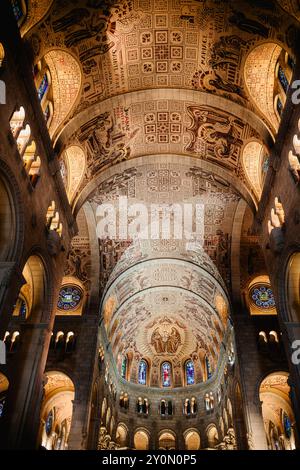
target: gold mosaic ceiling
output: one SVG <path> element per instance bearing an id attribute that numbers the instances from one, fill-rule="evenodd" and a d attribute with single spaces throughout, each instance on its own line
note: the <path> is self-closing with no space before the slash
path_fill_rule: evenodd
<path id="1" fill-rule="evenodd" d="M 294 1 L 248 0 L 54 0 L 50 5 L 42 2 L 34 23 L 32 19 L 22 28 L 37 63 L 43 57 L 51 73 L 54 111 L 50 132 L 64 169 L 68 194 L 76 215 L 84 204 L 96 205 L 106 199 L 111 200 L 123 195 L 148 203 L 160 198 L 171 203 L 178 199 L 198 198 L 205 193 L 205 256 L 209 255 L 207 265 L 219 272 L 212 281 L 210 271 L 198 278 L 197 268 L 185 271 L 191 260 L 181 259 L 175 247 L 173 260 L 170 253 L 172 247 L 156 243 L 156 254 L 161 264 L 158 275 L 150 261 L 132 273 L 132 282 L 122 278 L 123 260 L 113 274 L 119 283 L 117 291 L 108 292 L 104 304 L 104 315 L 113 307 L 106 325 L 117 363 L 119 354 L 129 351 L 154 359 L 158 353 L 151 345 L 152 332 L 161 325 L 169 332 L 168 320 L 178 330 L 180 346 L 173 356 L 176 360 L 206 351 L 216 364 L 226 327 L 218 309 L 217 295 L 222 292 L 224 282 L 230 287 L 233 227 L 241 197 L 253 209 L 261 193 L 261 163 L 272 145 L 279 124 L 274 117 L 272 95 L 276 62 L 283 48 L 292 55 L 297 43 L 298 24 Z M 106 241 L 105 250 L 100 246 L 101 263 L 100 270 L 103 289 L 117 260 L 115 242 Z M 209 290 L 207 283 L 202 293 L 182 291 L 175 286 L 194 281 L 193 274 L 200 287 L 208 277 L 214 301 L 207 308 L 205 296 Z M 150 289 L 135 291 L 135 283 L 144 282 Z M 115 307 L 124 290 L 126 298 L 120 308 Z M 185 326 L 187 319 L 191 321 L 193 332 Z M 244 148 L 250 143 L 246 157 L 243 162 Z M 126 318 L 120 328 L 119 314 Z M 258 165 L 253 161 L 258 148 Z M 187 258 L 187 250 L 181 250 L 181 256 Z M 139 334 L 135 331 L 138 317 Z M 196 262 L 201 269 L 203 259 Z M 135 293 L 126 297 L 131 288 Z"/>
<path id="2" fill-rule="evenodd" d="M 32 48 L 36 59 L 51 57 L 49 64 L 56 88 L 61 88 L 55 95 L 56 109 L 50 131 L 55 139 L 59 137 L 58 151 L 67 145 L 78 144 L 84 148 L 88 158 L 86 176 L 88 180 L 103 168 L 139 155 L 158 153 L 174 153 L 196 155 L 200 158 L 210 158 L 232 169 L 238 177 L 244 178 L 240 166 L 240 155 L 243 144 L 250 139 L 261 139 L 267 146 L 271 141 L 269 130 L 274 134 L 276 125 L 256 107 L 257 100 L 252 100 L 244 75 L 244 66 L 248 55 L 257 45 L 267 42 L 276 43 L 290 52 L 295 43 L 297 24 L 295 18 L 284 12 L 277 2 L 269 1 L 254 1 L 186 0 L 132 0 L 127 1 L 67 0 L 54 1 L 43 20 L 33 27 L 25 36 Z M 68 105 L 73 99 L 73 107 Z"/>

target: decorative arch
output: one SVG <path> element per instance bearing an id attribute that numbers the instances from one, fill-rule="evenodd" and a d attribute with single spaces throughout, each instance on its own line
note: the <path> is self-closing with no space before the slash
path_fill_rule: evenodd
<path id="1" fill-rule="evenodd" d="M 201 441 L 200 436 L 198 431 L 194 429 L 187 429 L 184 434 L 185 444 L 185 448 L 190 451 L 193 450 L 199 450 L 201 446 Z"/>
<path id="2" fill-rule="evenodd" d="M 227 402 L 227 413 L 229 422 L 229 426 L 232 426 L 233 424 L 233 412 L 231 400 L 228 397 Z"/>
<path id="3" fill-rule="evenodd" d="M 21 37 L 25 36 L 29 30 L 33 28 L 36 24 L 40 22 L 43 17 L 48 13 L 52 5 L 54 0 L 40 0 L 37 2 L 31 2 L 33 1 L 28 2 L 28 6 L 26 18 L 21 27 Z"/>
<path id="4" fill-rule="evenodd" d="M 267 169 L 266 162 L 267 161 L 265 149 L 261 143 L 257 141 L 253 141 L 246 144 L 243 150 L 243 155 L 242 160 L 245 173 L 252 188 L 257 199 L 259 200 L 261 196 L 263 187 L 264 177 Z"/>
<path id="5" fill-rule="evenodd" d="M 107 401 L 106 397 L 104 397 L 101 408 L 101 418 L 104 424 L 106 415 L 107 408 L 108 404 L 107 406 Z"/>
<path id="6" fill-rule="evenodd" d="M 290 392 L 290 388 L 288 382 L 288 373 L 284 371 L 278 371 L 270 374 L 263 379 L 259 388 L 259 397 L 262 404 L 262 412 L 266 435 L 268 447 L 269 450 L 295 450 L 295 437 L 293 427 L 295 419 L 289 394 Z"/>
<path id="7" fill-rule="evenodd" d="M 123 423 L 119 423 L 116 430 L 116 443 L 122 448 L 127 447 L 128 445 L 128 430 L 127 426 Z"/>
<path id="8" fill-rule="evenodd" d="M 25 282 L 21 288 L 18 299 L 20 304 L 20 308 L 14 311 L 14 315 L 23 315 L 26 319 L 30 316 L 41 316 L 45 304 L 46 284 L 46 275 L 42 259 L 37 255 L 31 255 L 28 259 L 24 266 L 22 274 Z"/>
<path id="9" fill-rule="evenodd" d="M 290 257 L 287 265 L 286 274 L 286 300 L 289 313 L 291 321 L 300 322 L 300 252 L 296 252 Z"/>
<path id="10" fill-rule="evenodd" d="M 176 435 L 174 431 L 170 430 L 162 430 L 159 434 L 159 447 L 158 445 L 159 450 L 167 450 L 165 451 L 171 450 L 175 450 L 176 448 Z"/>
<path id="11" fill-rule="evenodd" d="M 61 170 L 67 193 L 70 204 L 78 194 L 77 193 L 85 174 L 86 168 L 86 158 L 85 154 L 83 150 L 80 146 L 76 145 L 68 146 L 64 153 L 61 162 Z"/>
<path id="12" fill-rule="evenodd" d="M 44 389 L 44 397 L 41 410 L 41 419 L 42 423 L 40 433 L 40 445 L 48 450 L 66 450 L 68 447 L 68 439 L 72 420 L 73 408 L 73 402 L 75 394 L 75 388 L 73 382 L 68 375 L 59 371 L 48 371 L 45 375 L 47 380 Z"/>
<path id="13" fill-rule="evenodd" d="M 48 52 L 44 57 L 44 59 L 48 66 L 51 75 L 52 83 L 53 104 L 54 110 L 50 126 L 49 132 L 52 138 L 56 135 L 61 125 L 68 116 L 76 103 L 81 88 L 82 76 L 80 67 L 76 59 L 69 53 L 62 50 L 56 49 Z"/>
<path id="14" fill-rule="evenodd" d="M 210 424 L 208 427 L 206 432 L 207 436 L 208 443 L 208 447 L 213 449 L 219 442 L 219 436 L 218 431 L 215 425 L 214 424 Z"/>
<path id="15" fill-rule="evenodd" d="M 150 439 L 148 430 L 144 429 L 137 429 L 134 435 L 134 449 L 137 450 L 147 450 L 149 449 L 149 445 Z"/>
<path id="16" fill-rule="evenodd" d="M 271 125 L 273 132 L 278 130 L 279 124 L 278 118 L 274 110 L 274 102 L 275 72 L 276 65 L 283 48 L 277 44 L 272 42 L 266 42 L 255 47 L 248 55 L 245 62 L 244 71 L 244 78 L 250 97 L 262 115 L 265 116 Z"/>

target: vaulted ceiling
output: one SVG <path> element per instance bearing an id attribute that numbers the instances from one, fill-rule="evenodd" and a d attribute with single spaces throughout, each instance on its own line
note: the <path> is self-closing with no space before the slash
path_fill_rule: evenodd
<path id="1" fill-rule="evenodd" d="M 188 202 L 204 204 L 204 250 L 219 271 L 215 276 L 218 285 L 231 289 L 234 276 L 237 291 L 240 287 L 239 249 L 243 227 L 247 227 L 243 240 L 246 245 L 251 234 L 249 213 L 254 213 L 262 193 L 263 177 L 262 168 L 273 144 L 279 125 L 279 119 L 274 109 L 275 72 L 279 57 L 285 51 L 292 57 L 297 43 L 299 11 L 294 0 L 55 0 L 51 2 L 29 2 L 29 17 L 20 30 L 32 51 L 35 63 L 43 59 L 50 71 L 54 111 L 50 129 L 50 134 L 61 162 L 67 193 L 81 230 L 87 232 L 82 210 L 88 206 L 96 226 L 98 205 L 107 202 L 117 203 L 120 196 L 127 196 L 132 203 L 143 203 L 148 207 L 152 202 L 167 204 Z M 107 293 L 118 305 L 118 314 L 125 318 L 123 333 L 113 323 L 107 326 L 107 332 L 114 344 L 117 356 L 121 345 L 133 344 L 141 354 L 154 355 L 146 340 L 135 335 L 136 329 L 129 314 L 141 300 L 148 313 L 140 323 L 164 322 L 166 312 L 181 326 L 181 309 L 188 311 L 187 302 L 198 302 L 198 319 L 194 326 L 194 334 L 202 332 L 199 318 L 206 322 L 210 315 L 202 314 L 205 308 L 196 288 L 185 294 L 173 284 L 181 284 L 194 270 L 186 259 L 188 250 L 175 244 L 172 260 L 172 242 L 156 243 L 155 257 L 140 259 L 141 265 L 132 269 L 130 283 L 126 277 L 126 291 L 131 296 L 122 299 L 121 279 L 128 246 L 133 242 L 129 239 L 122 244 L 105 240 L 99 241 L 101 293 L 109 280 L 112 291 Z M 177 273 L 173 281 L 155 283 L 154 258 L 163 272 Z M 161 285 L 176 307 L 157 309 L 154 299 L 160 296 Z M 211 337 L 206 323 L 206 347 L 216 355 L 220 345 L 219 339 Z M 194 337 L 182 354 L 191 353 L 199 347 Z M 137 280 L 146 279 L 147 291 L 133 286 Z M 79 258 L 80 243 L 72 254 Z M 254 245 L 258 240 L 253 238 L 249 241 Z M 122 261 L 114 267 L 124 252 Z M 185 341 L 183 327 L 181 341 Z M 140 335 L 146 334 L 142 327 Z"/>

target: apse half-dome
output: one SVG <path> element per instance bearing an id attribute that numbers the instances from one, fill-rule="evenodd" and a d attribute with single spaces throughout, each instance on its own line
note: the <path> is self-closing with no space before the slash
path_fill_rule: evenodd
<path id="1" fill-rule="evenodd" d="M 177 250 L 170 253 L 154 251 L 157 246 L 156 241 L 137 241 L 123 255 L 112 274 L 102 301 L 102 316 L 103 332 L 110 345 L 114 364 L 121 378 L 134 383 L 146 383 L 154 387 L 178 387 L 200 383 L 210 378 L 217 369 L 228 327 L 229 305 L 227 294 L 221 277 L 213 262 L 200 246 L 196 247 L 178 241 Z M 166 369 L 171 378 L 165 385 Z M 141 377 L 141 360 L 147 366 L 143 365 L 143 377 Z"/>

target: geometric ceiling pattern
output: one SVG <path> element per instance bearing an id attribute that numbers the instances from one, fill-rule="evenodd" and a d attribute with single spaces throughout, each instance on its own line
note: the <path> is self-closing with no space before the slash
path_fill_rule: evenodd
<path id="1" fill-rule="evenodd" d="M 128 204 L 143 203 L 147 210 L 153 204 L 200 204 L 203 208 L 200 218 L 189 227 L 190 239 L 177 240 L 165 236 L 160 226 L 158 239 L 136 240 L 128 233 L 123 241 L 99 240 L 100 268 L 100 292 L 103 296 L 102 308 L 104 328 L 117 364 L 121 355 L 127 353 L 146 358 L 154 365 L 168 356 L 179 362 L 186 358 L 209 356 L 213 364 L 217 365 L 228 326 L 229 306 L 228 293 L 231 287 L 231 265 L 242 217 L 241 200 L 254 212 L 262 189 L 262 165 L 273 143 L 278 124 L 274 109 L 273 94 L 276 60 L 283 49 L 293 57 L 298 26 L 292 1 L 248 0 L 243 1 L 201 0 L 54 0 L 49 6 L 42 2 L 35 21 L 23 25 L 25 36 L 36 63 L 42 59 L 49 69 L 52 80 L 53 113 L 50 132 L 60 159 L 69 198 L 76 217 L 83 206 L 91 212 L 98 225 L 97 207 L 110 202 L 117 210 L 120 197 L 128 197 Z M 119 223 L 121 229 L 132 220 L 131 216 Z M 36 2 L 30 2 L 29 11 Z"/>
<path id="2" fill-rule="evenodd" d="M 230 262 L 231 234 L 234 217 L 241 196 L 238 191 L 227 182 L 224 178 L 193 164 L 187 165 L 180 157 L 166 158 L 163 164 L 161 157 L 150 159 L 142 158 L 134 167 L 130 167 L 118 172 L 118 166 L 114 167 L 117 174 L 110 172 L 111 176 L 102 182 L 96 184 L 96 188 L 87 197 L 94 211 L 97 225 L 102 219 L 97 214 L 97 209 L 101 204 L 110 203 L 115 208 L 117 224 L 117 235 L 124 232 L 123 222 L 127 226 L 128 220 L 119 217 L 119 197 L 127 197 L 128 207 L 141 202 L 147 210 L 148 224 L 142 224 L 141 237 L 147 238 L 151 236 L 156 236 L 150 248 L 145 248 L 148 241 L 144 240 L 145 250 L 151 249 L 157 258 L 179 256 L 185 258 L 187 249 L 185 244 L 189 240 L 195 240 L 203 246 L 204 250 L 219 270 L 225 282 L 230 283 Z M 170 237 L 165 235 L 161 218 L 157 236 L 153 235 L 151 211 L 151 207 L 176 207 L 176 203 L 181 209 L 181 214 L 188 205 L 194 210 L 188 224 L 187 219 L 182 216 L 179 223 L 184 226 L 182 232 L 175 224 L 177 219 L 170 216 Z M 130 244 L 133 239 L 128 229 L 128 235 L 126 239 Z M 112 242 L 104 240 L 103 242 L 107 247 Z M 182 247 L 176 238 L 182 238 Z M 109 278 L 103 278 L 104 286 Z M 142 248 L 142 257 L 146 254 Z M 137 256 L 138 250 L 133 255 Z M 162 211 L 159 217 L 163 217 Z"/>
<path id="3" fill-rule="evenodd" d="M 57 150 L 60 155 L 66 146 L 80 145 L 86 154 L 87 164 L 82 187 L 105 169 L 120 162 L 146 155 L 169 154 L 188 155 L 207 160 L 230 171 L 248 185 L 241 161 L 242 146 L 251 140 L 258 141 L 270 147 L 277 123 L 269 109 L 273 102 L 269 95 L 267 106 L 262 102 L 265 95 L 265 68 L 259 66 L 252 77 L 245 69 L 251 62 L 251 53 L 256 60 L 269 54 L 256 54 L 262 44 L 267 43 L 278 51 L 282 48 L 291 53 L 296 44 L 296 19 L 283 11 L 279 3 L 290 12 L 292 2 L 246 2 L 211 0 L 129 0 L 109 1 L 84 0 L 59 2 L 54 0 L 47 10 L 43 5 L 37 16 L 36 24 L 24 25 L 27 29 L 26 37 L 36 61 L 47 57 L 56 82 L 59 74 L 61 95 L 54 96 L 54 117 L 51 124 L 51 132 L 57 143 Z M 270 78 L 275 65 L 266 61 Z"/>

